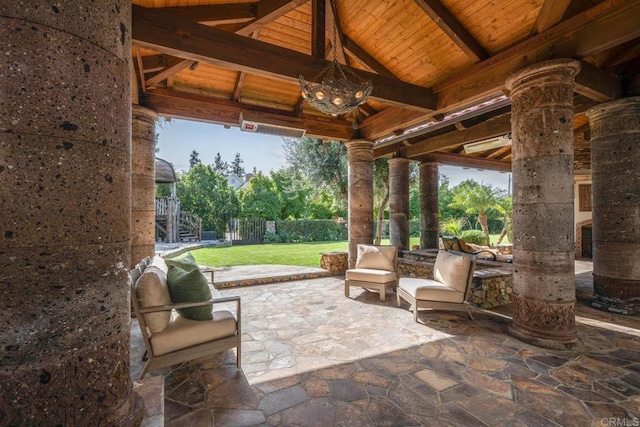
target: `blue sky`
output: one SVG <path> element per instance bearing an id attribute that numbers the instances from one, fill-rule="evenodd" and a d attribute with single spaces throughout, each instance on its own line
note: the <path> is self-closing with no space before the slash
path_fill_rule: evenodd
<path id="1" fill-rule="evenodd" d="M 223 160 L 230 163 L 234 158 L 236 153 L 240 153 L 241 157 L 244 161 L 243 166 L 247 172 L 252 171 L 254 166 L 265 174 L 286 166 L 281 137 L 240 131 L 236 126 L 226 129 L 220 125 L 176 119 L 171 119 L 158 127 L 160 152 L 155 155 L 172 163 L 177 171 L 188 170 L 190 154 L 193 150 L 197 151 L 201 160 L 204 164 L 213 164 L 216 155 L 219 151 Z M 509 182 L 510 174 L 491 171 L 481 171 L 441 165 L 440 172 L 448 177 L 452 186 L 466 179 L 470 179 L 500 188 L 507 189 Z"/>

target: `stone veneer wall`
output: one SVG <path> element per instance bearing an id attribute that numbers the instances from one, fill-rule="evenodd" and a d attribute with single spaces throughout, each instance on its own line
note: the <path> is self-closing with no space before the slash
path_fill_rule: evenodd
<path id="1" fill-rule="evenodd" d="M 329 271 L 332 276 L 340 275 L 344 275 L 347 269 L 348 259 L 348 252 L 329 252 L 327 253 L 322 253 L 320 264 L 320 267 L 324 269 Z"/>
<path id="2" fill-rule="evenodd" d="M 472 286 L 472 291 L 468 296 L 467 301 L 474 305 L 485 309 L 502 305 L 512 302 L 512 292 L 513 276 L 509 269 L 491 268 L 475 270 Z M 398 266 L 398 271 L 399 277 L 405 277 L 433 279 L 433 269 L 434 263 L 425 261 L 417 261 L 406 259 L 399 259 Z"/>

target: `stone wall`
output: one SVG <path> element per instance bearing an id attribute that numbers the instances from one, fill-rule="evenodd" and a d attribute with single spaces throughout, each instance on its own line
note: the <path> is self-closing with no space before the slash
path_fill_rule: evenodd
<path id="1" fill-rule="evenodd" d="M 348 252 L 329 252 L 327 253 L 322 253 L 320 264 L 320 267 L 324 269 L 329 271 L 332 276 L 344 275 L 347 269 L 348 259 Z"/>
<path id="2" fill-rule="evenodd" d="M 485 309 L 510 303 L 512 298 L 512 289 L 513 277 L 510 268 L 486 268 L 482 269 L 475 269 L 471 292 L 466 300 L 474 305 Z M 433 262 L 417 261 L 406 259 L 399 259 L 398 264 L 398 271 L 399 277 L 404 277 L 433 279 Z"/>

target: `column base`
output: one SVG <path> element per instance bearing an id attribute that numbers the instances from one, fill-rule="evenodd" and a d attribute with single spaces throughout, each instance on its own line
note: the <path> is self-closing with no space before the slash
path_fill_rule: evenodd
<path id="1" fill-rule="evenodd" d="M 527 330 L 519 330 L 513 323 L 508 326 L 509 333 L 516 338 L 526 343 L 540 347 L 559 350 L 566 350 L 575 348 L 577 346 L 578 342 L 577 336 L 573 337 L 568 337 L 561 339 L 557 337 L 551 338 L 539 335 Z"/>
<path id="2" fill-rule="evenodd" d="M 611 298 L 603 296 L 595 293 L 590 303 L 591 307 L 595 308 L 599 310 L 623 315 L 634 316 L 640 316 L 640 299 L 634 304 L 628 301 L 621 301 Z"/>
<path id="3" fill-rule="evenodd" d="M 600 310 L 625 315 L 640 315 L 640 280 L 632 280 L 609 277 L 593 274 L 594 286 L 594 294 L 591 302 L 591 306 Z"/>
<path id="4" fill-rule="evenodd" d="M 575 348 L 578 342 L 577 331 L 575 325 L 575 302 L 555 303 L 524 297 L 520 295 L 514 295 L 513 321 L 508 328 L 510 334 L 527 343 L 541 347 L 562 350 Z"/>

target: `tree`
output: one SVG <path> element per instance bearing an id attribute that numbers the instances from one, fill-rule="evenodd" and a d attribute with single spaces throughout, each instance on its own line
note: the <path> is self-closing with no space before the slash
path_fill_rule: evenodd
<path id="1" fill-rule="evenodd" d="M 235 175 L 242 179 L 245 175 L 245 171 L 243 167 L 242 168 L 242 163 L 244 163 L 240 155 L 240 153 L 236 153 L 235 157 L 231 164 L 230 168 L 230 172 Z"/>
<path id="2" fill-rule="evenodd" d="M 190 156 L 190 161 L 189 159 L 190 167 L 191 168 L 192 168 L 199 164 L 201 164 L 201 161 L 199 157 L 199 153 L 197 151 L 193 150 Z"/>
<path id="3" fill-rule="evenodd" d="M 219 152 L 215 155 L 214 161 L 213 168 L 215 172 L 222 176 L 226 176 L 229 169 L 229 166 L 227 162 L 223 161 Z"/>
<path id="4" fill-rule="evenodd" d="M 453 201 L 449 206 L 462 209 L 468 214 L 477 214 L 480 225 L 485 236 L 486 241 L 485 245 L 489 243 L 489 233 L 487 212 L 495 208 L 497 199 L 497 191 L 490 185 L 479 184 L 472 180 L 467 180 L 453 188 Z"/>
<path id="5" fill-rule="evenodd" d="M 215 172 L 212 166 L 196 164 L 188 172 L 181 174 L 177 186 L 177 195 L 180 201 L 181 209 L 193 213 L 201 218 L 203 229 L 208 230 L 215 230 L 219 236 L 224 236 L 226 229 L 226 221 L 229 216 L 236 216 L 239 210 L 239 203 L 235 192 L 228 184 L 225 178 Z"/>
<path id="6" fill-rule="evenodd" d="M 510 241 L 513 242 L 512 217 L 513 204 L 511 196 L 498 197 L 497 201 L 496 208 L 503 218 L 503 228 L 497 240 L 496 244 L 500 244 L 506 235 L 508 236 Z"/>
<path id="7" fill-rule="evenodd" d="M 259 217 L 268 220 L 274 220 L 281 219 L 282 208 L 276 187 L 273 182 L 269 177 L 259 173 L 250 180 L 246 187 L 242 188 L 239 192 L 239 197 L 241 205 L 240 217 Z"/>
<path id="8" fill-rule="evenodd" d="M 278 194 L 282 210 L 282 219 L 297 219 L 307 217 L 308 200 L 309 196 L 312 192 L 312 187 L 303 176 L 291 168 L 287 168 L 271 172 L 271 178 Z"/>
<path id="9" fill-rule="evenodd" d="M 285 137 L 283 146 L 286 160 L 293 169 L 314 183 L 316 191 L 326 188 L 331 190 L 343 211 L 346 206 L 348 195 L 348 184 L 346 147 L 342 143 L 334 141 L 329 143 L 323 143 L 320 139 L 308 137 L 298 139 Z"/>

